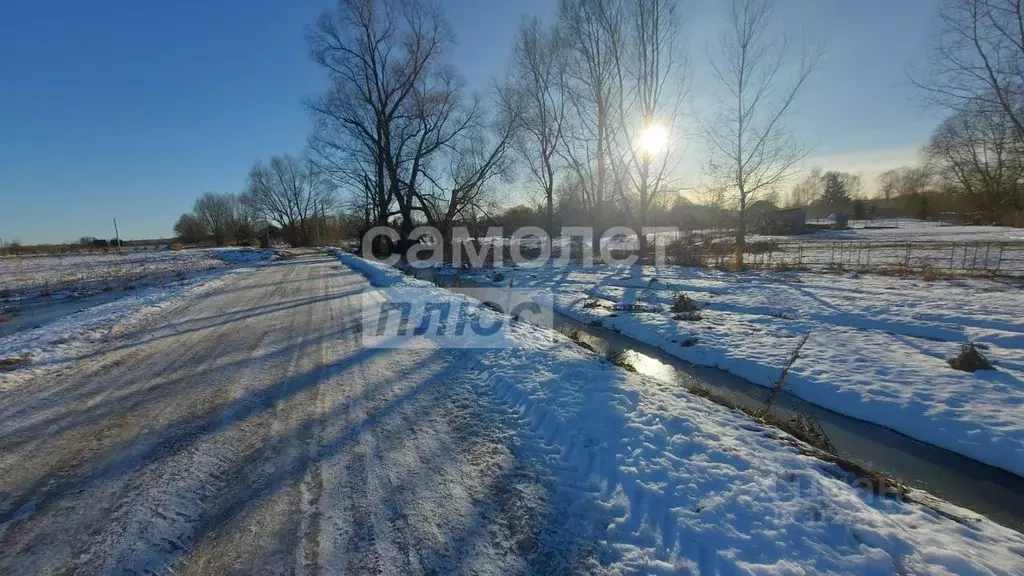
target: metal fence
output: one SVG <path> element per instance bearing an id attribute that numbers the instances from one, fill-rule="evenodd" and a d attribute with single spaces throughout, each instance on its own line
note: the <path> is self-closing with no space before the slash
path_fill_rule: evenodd
<path id="1" fill-rule="evenodd" d="M 861 271 L 897 271 L 920 272 L 933 271 L 954 274 L 1024 276 L 1024 242 L 887 242 L 850 241 L 817 242 L 757 242 L 746 245 L 744 265 L 757 268 L 794 268 Z M 713 250 L 701 255 L 702 264 L 716 265 L 723 255 Z"/>

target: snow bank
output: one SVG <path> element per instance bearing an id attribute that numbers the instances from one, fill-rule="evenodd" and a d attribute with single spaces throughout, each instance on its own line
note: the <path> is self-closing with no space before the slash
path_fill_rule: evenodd
<path id="1" fill-rule="evenodd" d="M 561 270 L 503 271 L 518 287 L 548 290 L 557 310 L 582 322 L 597 322 L 698 365 L 716 366 L 762 386 L 771 386 L 801 336 L 811 334 L 787 381 L 792 393 L 822 407 L 893 429 L 919 440 L 1024 476 L 1024 322 L 1019 311 L 1024 309 L 1024 295 L 1017 281 L 976 279 L 925 281 L 875 276 L 781 273 L 731 273 L 679 267 L 647 268 L 575 267 Z M 998 370 L 966 373 L 951 369 L 946 362 L 967 340 L 979 343 Z M 675 292 L 687 293 L 703 310 L 699 322 L 674 320 L 669 310 Z M 661 313 L 614 313 L 611 305 L 639 301 L 661 306 Z M 678 343 L 696 337 L 698 345 L 684 348 Z M 601 306 L 583 308 L 589 299 Z"/>
<path id="2" fill-rule="evenodd" d="M 388 287 L 405 282 L 410 281 L 402 272 L 392 267 L 382 263 L 369 260 L 356 256 L 338 248 L 332 248 L 331 252 L 341 259 L 348 266 L 366 276 L 375 286 L 382 287 Z"/>
<path id="3" fill-rule="evenodd" d="M 651 573 L 778 574 L 887 574 L 896 573 L 961 574 L 1018 574 L 1024 571 L 1024 536 L 983 519 L 960 524 L 919 505 L 880 498 L 854 487 L 855 480 L 834 466 L 799 453 L 775 431 L 671 385 L 614 368 L 554 333 L 541 334 L 535 326 L 512 323 L 506 333 L 510 347 L 479 352 L 478 377 L 452 383 L 469 388 L 508 430 L 507 444 L 519 460 L 534 466 L 542 483 L 550 488 L 548 508 L 552 517 L 579 516 L 593 531 L 576 538 L 596 546 L 595 558 L 615 571 Z M 385 266 L 339 251 L 340 261 L 382 285 L 402 289 L 402 298 L 455 302 L 464 297 L 403 276 Z M 541 532 L 544 539 L 565 539 L 565 534 Z M 446 345 L 445 336 L 434 336 L 437 345 Z"/>

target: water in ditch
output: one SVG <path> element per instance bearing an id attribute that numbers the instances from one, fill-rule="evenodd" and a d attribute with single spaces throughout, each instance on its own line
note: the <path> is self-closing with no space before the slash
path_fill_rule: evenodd
<path id="1" fill-rule="evenodd" d="M 1024 531 L 1024 478 L 946 450 L 920 442 L 889 429 L 812 405 L 783 391 L 775 399 L 776 412 L 785 417 L 800 411 L 816 418 L 841 456 L 904 482 L 908 486 L 926 491 L 955 505 L 972 510 L 996 522 L 1019 531 Z M 642 374 L 685 387 L 701 385 L 729 398 L 734 404 L 756 409 L 763 405 L 769 390 L 717 368 L 696 366 L 675 357 L 660 349 L 602 328 L 584 325 L 553 311 L 555 329 L 579 329 L 582 340 L 601 353 L 622 352 L 629 355 L 631 364 Z M 467 283 L 464 278 L 458 286 L 445 286 L 456 292 L 468 287 L 471 296 L 479 297 L 481 287 L 494 291 L 493 297 L 485 294 L 485 299 L 495 302 L 507 302 L 507 290 L 489 285 Z"/>

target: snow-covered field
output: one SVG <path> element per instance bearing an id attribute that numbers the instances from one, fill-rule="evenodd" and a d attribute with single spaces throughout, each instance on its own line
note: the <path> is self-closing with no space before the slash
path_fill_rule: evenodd
<path id="1" fill-rule="evenodd" d="M 122 255 L 110 254 L 0 258 L 0 270 L 4 275 L 3 289 L 10 290 L 0 302 L 0 359 L 25 359 L 24 363 L 0 368 L 0 391 L 17 385 L 45 370 L 62 367 L 81 359 L 99 342 L 111 337 L 155 313 L 180 301 L 217 288 L 233 270 L 227 268 L 230 264 L 254 262 L 268 258 L 272 253 L 240 249 L 201 249 L 176 252 L 133 252 Z M 48 295 L 43 296 L 32 291 L 47 282 L 52 286 Z M 126 274 L 133 279 L 130 286 L 118 286 Z"/>
<path id="2" fill-rule="evenodd" d="M 771 386 L 802 335 L 810 335 L 787 380 L 788 391 L 822 407 L 893 429 L 912 437 L 1024 476 L 1024 325 L 1024 292 L 1018 280 L 964 279 L 927 281 L 870 275 L 761 272 L 733 273 L 687 267 L 627 268 L 571 266 L 567 268 L 503 269 L 504 285 L 543 290 L 551 295 L 555 309 L 584 323 L 596 323 L 662 349 L 694 364 L 718 367 L 760 385 Z M 947 362 L 966 342 L 976 342 L 997 370 L 967 373 L 951 369 Z M 676 293 L 687 294 L 701 309 L 699 321 L 675 320 L 670 309 Z M 614 304 L 644 304 L 661 309 L 653 312 L 616 312 Z"/>
<path id="3" fill-rule="evenodd" d="M 163 250 L 157 251 L 143 250 L 118 252 L 0 257 L 0 289 L 15 293 L 33 290 L 46 290 L 55 295 L 65 292 L 79 292 L 92 293 L 103 289 L 137 282 L 142 279 L 163 276 L 173 276 L 224 265 L 217 255 L 238 251 L 237 249 L 191 249 L 179 251 Z"/>
<path id="4" fill-rule="evenodd" d="M 871 221 L 852 221 L 848 223 L 849 229 L 840 231 L 825 231 L 798 236 L 801 241 L 819 241 L 854 240 L 880 242 L 1024 242 L 1024 229 L 999 226 L 986 226 L 954 225 L 937 222 L 902 218 L 900 219 L 878 219 Z M 786 236 L 775 237 L 763 236 L 759 238 L 794 239 Z"/>
<path id="5" fill-rule="evenodd" d="M 1024 572 L 1024 536 L 981 519 L 956 522 L 916 504 L 881 498 L 857 488 L 855 479 L 834 466 L 800 453 L 782 434 L 671 385 L 617 369 L 553 333 L 542 333 L 534 326 L 512 323 L 504 333 L 509 347 L 480 352 L 477 376 L 460 384 L 468 387 L 510 431 L 506 441 L 515 458 L 534 464 L 543 484 L 551 487 L 550 515 L 559 519 L 582 517 L 588 521 L 565 523 L 593 527 L 588 534 L 543 533 L 542 538 L 593 542 L 593 555 L 603 564 L 626 573 L 778 574 L 1018 574 Z M 735 343 L 752 333 L 760 343 L 771 342 L 766 350 L 749 344 L 735 353 L 759 351 L 759 357 L 733 363 L 765 375 L 805 325 L 775 326 L 775 318 L 734 300 L 729 291 L 745 284 L 772 282 L 749 275 L 743 282 L 728 282 L 723 278 L 658 277 L 652 296 L 663 296 L 668 282 L 687 282 L 691 291 L 725 306 L 712 309 L 696 331 L 704 342 L 704 354 L 715 354 L 714 337 L 731 337 Z M 641 295 L 642 278 L 571 270 L 539 273 L 516 272 L 516 282 L 560 283 L 554 297 L 560 308 L 573 312 L 591 292 L 617 300 Z M 388 298 L 415 303 L 461 302 L 467 298 L 406 277 L 392 269 L 339 252 L 342 262 L 366 274 L 378 286 L 389 286 Z M 619 327 L 668 338 L 658 323 L 622 323 Z M 443 335 L 434 337 L 440 347 L 447 344 Z M 731 359 L 723 348 L 716 354 Z"/>

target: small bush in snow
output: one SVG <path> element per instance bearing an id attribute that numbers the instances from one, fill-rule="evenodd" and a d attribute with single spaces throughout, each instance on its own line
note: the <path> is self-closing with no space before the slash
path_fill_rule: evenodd
<path id="1" fill-rule="evenodd" d="M 684 293 L 678 292 L 674 295 L 674 299 L 671 311 L 676 313 L 687 312 L 696 312 L 701 308 L 689 297 Z"/>
<path id="2" fill-rule="evenodd" d="M 974 344 L 963 345 L 959 354 L 955 357 L 947 360 L 948 364 L 955 369 L 967 372 L 973 372 L 977 370 L 989 370 L 994 368 L 989 361 L 980 353 Z"/>

